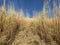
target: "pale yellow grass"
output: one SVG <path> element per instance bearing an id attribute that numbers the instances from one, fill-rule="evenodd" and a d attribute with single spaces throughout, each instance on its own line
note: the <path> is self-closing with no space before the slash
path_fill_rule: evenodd
<path id="1" fill-rule="evenodd" d="M 13 10 L 11 9 L 8 10 L 7 15 L 6 12 L 5 8 L 2 8 L 1 12 L 0 13 L 0 45 L 60 45 L 60 17 L 59 19 L 60 14 L 59 13 L 54 15 L 59 15 L 52 18 L 49 18 L 45 15 L 47 15 L 45 10 L 45 8 L 41 14 L 37 14 L 39 15 L 33 18 L 26 18 L 24 15 L 23 11 L 21 10 L 19 14 Z M 41 15 L 43 16 L 40 16 Z"/>

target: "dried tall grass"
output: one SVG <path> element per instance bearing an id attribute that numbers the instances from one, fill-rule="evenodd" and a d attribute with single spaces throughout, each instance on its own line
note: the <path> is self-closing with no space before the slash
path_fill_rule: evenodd
<path id="1" fill-rule="evenodd" d="M 47 15 L 45 10 L 45 8 L 41 14 L 38 14 L 38 16 L 34 18 L 28 18 L 24 17 L 24 14 L 22 10 L 21 9 L 19 16 L 14 10 L 10 9 L 8 11 L 8 16 L 6 13 L 5 7 L 2 7 L 2 10 L 0 12 L 0 45 L 60 45 L 60 16 L 59 18 L 60 14 L 59 11 L 60 13 L 59 8 L 55 8 L 59 10 L 55 10 L 54 8 L 55 12 L 54 15 L 56 16 L 52 18 L 49 18 L 45 15 Z M 41 15 L 43 16 L 40 16 Z"/>

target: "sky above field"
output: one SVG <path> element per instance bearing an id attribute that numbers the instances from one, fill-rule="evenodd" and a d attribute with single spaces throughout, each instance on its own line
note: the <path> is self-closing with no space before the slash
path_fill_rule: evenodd
<path id="1" fill-rule="evenodd" d="M 6 0 L 6 7 L 8 10 L 8 6 L 10 3 L 14 4 L 14 7 L 16 11 L 20 11 L 20 9 L 23 9 L 25 16 L 27 11 L 30 15 L 30 17 L 33 17 L 33 12 L 36 11 L 37 12 L 42 11 L 44 4 L 44 0 Z M 49 6 L 50 4 L 50 14 L 52 12 L 53 6 L 53 0 L 50 0 L 49 4 L 50 2 Z M 0 6 L 2 6 L 4 1 L 5 0 L 0 0 Z M 58 0 L 56 0 L 57 2 L 58 2 Z M 57 3 L 57 4 L 58 4 L 58 3 Z"/>

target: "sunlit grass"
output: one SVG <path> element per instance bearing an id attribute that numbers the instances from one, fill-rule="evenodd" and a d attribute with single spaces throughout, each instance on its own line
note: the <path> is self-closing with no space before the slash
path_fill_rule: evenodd
<path id="1" fill-rule="evenodd" d="M 48 15 L 45 13 L 47 13 L 45 9 L 43 9 L 41 15 L 40 13 L 35 16 L 37 17 L 29 18 L 24 16 L 23 10 L 22 9 L 18 15 L 17 11 L 16 13 L 11 7 L 8 11 L 6 15 L 6 10 L 4 6 L 2 6 L 2 8 L 0 10 L 1 10 L 0 15 L 0 45 L 60 45 L 60 16 L 59 18 L 60 14 L 59 11 L 60 13 L 59 8 L 54 9 L 55 11 L 54 15 L 56 16 L 52 18 L 49 18 L 45 15 Z"/>

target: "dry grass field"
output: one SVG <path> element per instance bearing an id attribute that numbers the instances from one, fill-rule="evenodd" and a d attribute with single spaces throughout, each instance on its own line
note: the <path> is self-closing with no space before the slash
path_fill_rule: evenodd
<path id="1" fill-rule="evenodd" d="M 0 10 L 0 45 L 60 45 L 60 12 L 58 7 L 57 9 L 59 10 L 55 10 L 54 16 L 55 15 L 53 18 L 49 18 L 46 16 L 46 12 L 44 9 L 43 12 L 41 14 L 37 14 L 37 16 L 33 18 L 26 18 L 24 15 L 23 11 L 21 10 L 19 14 L 13 10 L 11 9 L 9 9 L 6 15 L 6 11 L 4 7 L 2 6 Z M 41 15 L 43 16 L 38 16 Z"/>

